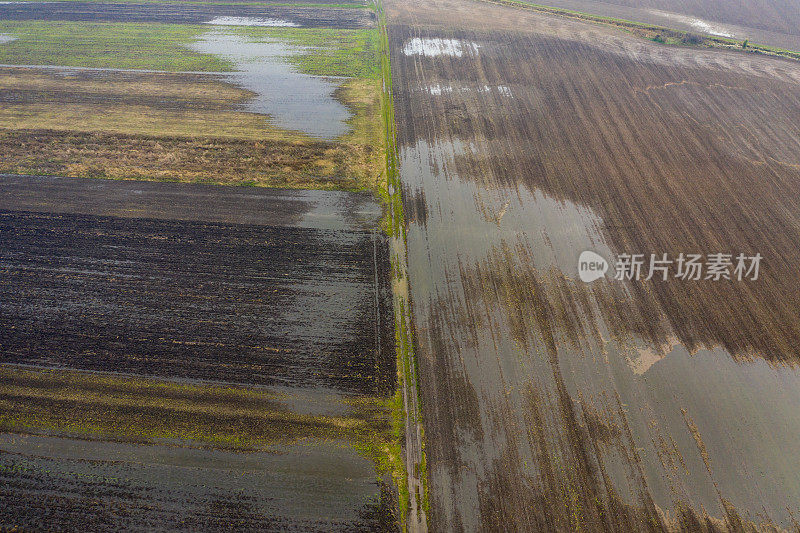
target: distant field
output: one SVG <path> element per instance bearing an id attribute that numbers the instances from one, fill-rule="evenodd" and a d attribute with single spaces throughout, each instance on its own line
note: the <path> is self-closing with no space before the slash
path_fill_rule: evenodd
<path id="1" fill-rule="evenodd" d="M 238 19 L 247 18 L 298 27 L 366 28 L 375 25 L 375 13 L 370 9 L 363 9 L 359 7 L 297 4 L 282 5 L 266 4 L 203 4 L 187 3 L 177 4 L 145 3 L 141 4 L 86 2 L 42 2 L 38 3 L 23 2 L 0 4 L 0 19 L 11 20 L 118 22 L 200 24 L 230 17 Z"/>
<path id="2" fill-rule="evenodd" d="M 49 65 L 80 67 L 159 70 L 168 71 L 231 71 L 231 63 L 211 54 L 204 54 L 192 51 L 187 46 L 210 28 L 200 25 L 145 23 L 108 23 L 45 21 L 14 21 L 0 20 L 0 32 L 13 36 L 17 39 L 0 45 L 0 64 Z"/>
<path id="3" fill-rule="evenodd" d="M 235 6 L 257 6 L 261 5 L 278 6 L 290 6 L 301 5 L 305 7 L 313 7 L 320 6 L 324 7 L 361 8 L 366 8 L 370 7 L 370 3 L 359 0 L 246 0 L 83 0 L 79 3 L 92 3 L 107 4 L 122 3 L 145 4 L 151 3 L 164 4 L 213 4 Z M 21 0 L 19 1 L 35 3 L 42 1 L 40 0 Z"/>
<path id="4" fill-rule="evenodd" d="M 27 65 L 53 65 L 75 67 L 154 70 L 176 72 L 228 72 L 234 70 L 234 64 L 218 55 L 193 51 L 190 46 L 200 36 L 215 28 L 207 25 L 144 23 L 106 23 L 47 21 L 0 21 L 0 32 L 16 39 L 0 45 L 0 64 Z M 247 37 L 255 42 L 282 42 L 305 49 L 288 59 L 304 72 L 311 75 L 374 78 L 378 76 L 378 35 L 374 29 L 355 30 L 336 28 L 281 28 L 224 26 L 225 32 Z"/>
<path id="5" fill-rule="evenodd" d="M 578 11 L 590 14 L 623 19 L 705 34 L 734 37 L 740 40 L 747 39 L 751 42 L 796 51 L 800 50 L 800 4 L 792 0 L 757 0 L 745 2 L 732 2 L 723 0 L 537 0 L 531 3 Z"/>

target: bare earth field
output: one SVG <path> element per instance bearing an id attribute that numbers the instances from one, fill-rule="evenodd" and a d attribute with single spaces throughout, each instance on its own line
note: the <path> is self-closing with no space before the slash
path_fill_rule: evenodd
<path id="1" fill-rule="evenodd" d="M 420 371 L 433 530 L 662 530 L 725 531 L 797 527 L 800 511 L 798 347 L 800 294 L 797 283 L 800 180 L 800 65 L 741 53 L 662 46 L 601 27 L 469 0 L 388 3 L 387 7 L 404 202 L 406 207 L 409 278 Z M 611 258 L 621 253 L 761 253 L 765 260 L 758 281 L 598 281 L 589 285 L 577 280 L 577 258 L 586 249 Z"/>
<path id="2" fill-rule="evenodd" d="M 375 284 L 387 280 L 388 258 L 385 242 L 376 232 L 349 227 L 336 230 L 288 225 L 247 225 L 200 221 L 161 220 L 88 214 L 84 204 L 80 214 L 66 213 L 63 204 L 56 213 L 26 211 L 36 202 L 20 202 L 5 193 L 1 213 L 3 283 L 0 346 L 4 362 L 264 385 L 324 387 L 376 395 L 392 390 L 393 336 L 388 286 Z M 114 203 L 115 182 L 105 182 L 94 204 Z M 72 194 L 91 197 L 93 183 L 81 180 Z M 217 216 L 225 204 L 226 188 L 213 192 Z M 49 200 L 47 180 L 35 180 L 39 199 Z M 341 219 L 334 206 L 329 216 Z M 164 184 L 175 193 L 178 186 Z M 389 374 L 376 375 L 378 368 Z"/>

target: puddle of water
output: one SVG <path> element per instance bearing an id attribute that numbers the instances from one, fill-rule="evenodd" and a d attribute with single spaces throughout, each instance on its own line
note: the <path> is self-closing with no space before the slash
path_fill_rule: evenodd
<path id="1" fill-rule="evenodd" d="M 492 86 L 487 85 L 475 87 L 455 87 L 451 85 L 445 85 L 435 84 L 426 87 L 426 92 L 433 96 L 447 95 L 455 93 L 461 93 L 461 94 L 473 92 L 480 93 L 496 93 L 501 96 L 510 98 L 513 97 L 513 92 L 509 87 L 504 85 Z"/>
<path id="2" fill-rule="evenodd" d="M 267 18 L 247 17 L 223 16 L 221 17 L 217 17 L 205 23 L 211 25 L 236 26 L 249 26 L 272 27 L 299 27 L 299 24 L 289 21 L 279 19 Z"/>
<path id="3" fill-rule="evenodd" d="M 424 210 L 428 213 L 424 229 L 413 223 L 408 228 L 409 235 L 421 230 L 426 241 L 420 251 L 419 262 L 411 259 L 417 252 L 409 237 L 409 266 L 415 263 L 424 264 L 429 250 L 458 249 L 458 256 L 451 257 L 445 254 L 435 267 L 447 268 L 443 262 L 453 258 L 454 263 L 450 266 L 457 270 L 457 265 L 486 257 L 499 242 L 523 242 L 537 251 L 532 261 L 535 268 L 543 272 L 555 267 L 570 278 L 577 279 L 577 258 L 581 251 L 589 249 L 611 258 L 612 253 L 600 231 L 603 222 L 590 208 L 552 197 L 540 190 L 533 192 L 524 187 L 496 187 L 487 189 L 472 181 L 451 178 L 457 174 L 458 158 L 482 152 L 487 149 L 473 142 L 452 139 L 447 142 L 438 142 L 432 145 L 420 139 L 415 145 L 402 148 L 400 154 L 401 168 L 407 169 L 414 168 L 418 175 L 417 183 L 407 183 L 411 197 L 419 190 L 424 191 Z M 441 198 L 447 198 L 447 203 L 441 204 Z"/>
<path id="4" fill-rule="evenodd" d="M 533 190 L 495 183 L 489 188 L 468 170 L 489 149 L 479 141 L 451 139 L 431 143 L 421 140 L 400 149 L 407 206 L 412 213 L 407 230 L 410 281 L 415 299 L 415 320 L 422 325 L 419 354 L 424 362 L 435 346 L 437 357 L 453 359 L 442 365 L 450 375 L 450 385 L 464 398 L 477 397 L 470 415 L 453 420 L 457 461 L 452 471 L 446 464 L 430 473 L 440 487 L 454 487 L 455 499 L 440 493 L 434 497 L 454 514 L 470 516 L 481 496 L 476 487 L 497 474 L 491 465 L 498 464 L 508 447 L 519 457 L 514 477 L 539 480 L 541 459 L 533 443 L 513 429 L 530 426 L 525 388 L 539 390 L 543 431 L 554 455 L 563 438 L 557 382 L 562 381 L 568 394 L 566 404 L 594 415 L 610 430 L 593 452 L 622 500 L 635 506 L 645 491 L 665 514 L 674 517 L 676 499 L 707 510 L 713 517 L 724 516 L 723 496 L 751 520 L 762 514 L 779 524 L 791 524 L 791 511 L 784 506 L 800 499 L 797 434 L 800 429 L 800 371 L 759 360 L 741 363 L 720 347 L 689 351 L 671 334 L 660 347 L 632 335 L 624 334 L 599 311 L 606 299 L 626 296 L 603 296 L 604 287 L 575 282 L 577 254 L 586 249 L 613 255 L 602 234 L 603 221 L 589 208 Z M 529 295 L 537 294 L 552 304 L 544 327 Z M 543 339 L 548 331 L 555 340 L 556 365 L 546 355 Z M 478 430 L 499 427 L 497 410 L 503 411 L 505 432 Z M 566 322 L 556 318 L 563 302 L 569 302 Z M 631 442 L 624 435 L 619 428 L 630 428 Z"/>
<path id="5" fill-rule="evenodd" d="M 419 55 L 430 57 L 444 56 L 457 57 L 462 57 L 465 53 L 471 55 L 476 55 L 480 47 L 477 43 L 464 41 L 456 39 L 440 38 L 425 38 L 415 37 L 404 43 L 403 52 L 406 56 Z"/>
<path id="6" fill-rule="evenodd" d="M 16 37 L 12 36 L 8 34 L 0 34 L 0 44 L 2 44 L 16 40 Z"/>
<path id="7" fill-rule="evenodd" d="M 302 132 L 317 138 L 330 140 L 347 133 L 349 128 L 346 122 L 351 116 L 347 108 L 332 97 L 338 86 L 335 79 L 303 74 L 287 62 L 286 58 L 302 53 L 303 49 L 275 41 L 256 41 L 220 29 L 211 31 L 203 35 L 190 47 L 195 51 L 216 55 L 231 61 L 237 71 L 229 76 L 230 82 L 257 94 L 244 105 L 246 111 L 269 116 L 272 124 L 279 127 Z"/>
<path id="8" fill-rule="evenodd" d="M 31 491 L 39 494 L 91 486 L 94 493 L 105 499 L 116 499 L 121 482 L 127 494 L 161 511 L 165 520 L 184 514 L 197 520 L 213 501 L 228 501 L 241 493 L 247 495 L 246 517 L 275 516 L 285 526 L 302 523 L 307 529 L 311 523 L 321 529 L 332 529 L 334 525 L 358 523 L 360 511 L 364 503 L 378 496 L 379 489 L 374 480 L 374 465 L 343 441 L 311 442 L 304 445 L 278 446 L 268 452 L 239 453 L 222 450 L 179 448 L 160 445 L 146 445 L 0 433 L 0 465 L 10 472 L 9 464 L 24 465 Z M 125 516 L 129 529 L 147 529 L 153 526 L 145 507 L 140 507 Z M 79 505 L 73 510 L 78 514 L 90 510 Z M 130 525 L 148 524 L 145 528 Z"/>
<path id="9" fill-rule="evenodd" d="M 711 35 L 729 38 L 733 38 L 734 34 L 730 33 L 724 26 L 713 24 L 698 18 L 667 12 L 656 10 L 651 10 L 652 13 L 657 15 L 666 17 L 681 23 L 687 24 L 698 31 Z"/>

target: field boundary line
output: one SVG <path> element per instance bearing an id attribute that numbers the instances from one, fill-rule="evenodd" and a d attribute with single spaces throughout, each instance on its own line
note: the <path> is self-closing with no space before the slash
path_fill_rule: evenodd
<path id="1" fill-rule="evenodd" d="M 401 397 L 396 399 L 396 409 L 402 404 L 402 428 L 396 427 L 395 431 L 402 435 L 401 449 L 405 471 L 403 476 L 396 476 L 399 504 L 401 530 L 413 533 L 428 533 L 427 516 L 430 510 L 421 398 L 419 387 L 419 374 L 414 347 L 407 260 L 406 237 L 398 156 L 387 21 L 381 0 L 375 0 L 380 34 L 380 48 L 382 87 L 382 116 L 385 147 L 388 206 L 388 225 L 386 229 L 390 239 L 391 276 L 396 339 L 398 392 Z"/>

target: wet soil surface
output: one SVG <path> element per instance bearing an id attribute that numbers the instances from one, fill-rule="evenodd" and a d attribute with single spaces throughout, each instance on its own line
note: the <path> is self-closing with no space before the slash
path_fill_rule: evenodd
<path id="1" fill-rule="evenodd" d="M 385 363 L 393 359 L 392 319 L 387 281 L 388 259 L 386 244 L 377 233 L 351 228 L 334 230 L 290 225 L 263 226 L 66 213 L 67 205 L 59 205 L 58 214 L 12 210 L 8 207 L 28 207 L 31 199 L 16 202 L 6 195 L 0 215 L 0 263 L 3 273 L 0 349 L 3 362 L 256 384 L 335 388 L 342 391 L 374 394 L 390 390 L 394 372 Z M 132 193 L 130 184 L 109 182 L 98 190 L 123 202 L 122 196 L 144 196 L 143 206 L 157 194 Z M 207 209 L 226 206 L 206 191 Z M 189 205 L 185 198 L 172 198 L 178 214 Z M 296 209 L 299 202 L 287 202 L 285 210 Z M 103 196 L 94 196 L 94 203 L 103 204 Z M 85 203 L 77 211 L 92 211 Z M 250 205 L 266 204 L 251 198 Z"/>
<path id="2" fill-rule="evenodd" d="M 380 531 L 378 500 L 374 500 L 375 484 L 373 466 L 349 448 L 332 443 L 309 446 L 284 446 L 272 453 L 239 454 L 219 451 L 69 440 L 57 438 L 0 434 L 0 496 L 3 502 L 0 524 L 15 525 L 26 530 L 50 530 L 55 526 L 69 530 L 94 531 L 138 530 L 143 531 Z"/>
<path id="3" fill-rule="evenodd" d="M 373 230 L 381 214 L 380 206 L 366 193 L 249 187 L 224 187 L 204 185 L 94 179 L 80 179 L 49 176 L 24 176 L 0 175 L 0 210 L 95 215 L 108 217 L 190 221 L 277 227 L 290 227 L 351 232 L 367 232 Z"/>
<path id="4" fill-rule="evenodd" d="M 375 229 L 382 210 L 366 194 L 5 175 L 0 178 L 0 360 L 3 365 L 1 402 L 5 432 L 0 435 L 0 528 L 57 529 L 91 531 L 136 530 L 390 531 L 395 527 L 391 493 L 378 481 L 373 461 L 353 449 L 354 442 L 384 438 L 389 422 L 380 398 L 392 394 L 395 381 L 395 355 L 386 241 Z"/>
<path id="5" fill-rule="evenodd" d="M 375 23 L 375 14 L 369 9 L 350 9 L 287 7 L 248 5 L 180 4 L 130 4 L 126 3 L 114 4 L 106 4 L 91 2 L 31 2 L 29 3 L 0 3 L 0 19 L 7 20 L 89 21 L 96 22 L 152 22 L 178 24 L 200 24 L 209 23 L 221 17 L 253 18 L 276 21 L 302 27 L 319 27 L 354 28 L 369 27 Z"/>
<path id="6" fill-rule="evenodd" d="M 800 511 L 800 448 L 794 435 L 800 433 L 800 329 L 796 278 L 800 168 L 800 67 L 795 63 L 734 53 L 659 46 L 602 27 L 466 0 L 388 3 L 394 93 L 407 228 L 409 278 L 420 371 L 433 530 L 612 531 L 653 530 L 736 531 L 771 524 L 791 530 Z M 611 259 L 620 253 L 696 253 L 761 253 L 766 259 L 757 282 L 580 282 L 576 260 L 588 249 Z"/>
<path id="7" fill-rule="evenodd" d="M 32 175 L 42 174 L 81 177 L 117 177 L 126 179 L 174 182 L 192 182 L 298 188 L 353 189 L 363 188 L 365 170 L 356 166 L 373 155 L 368 146 L 341 145 L 320 141 L 299 143 L 283 140 L 256 140 L 225 138 L 77 132 L 36 129 L 30 130 L 0 130 L 0 148 L 5 156 L 0 163 L 0 173 Z M 264 214 L 248 212 L 238 213 L 231 209 L 225 215 L 238 216 L 243 220 Z M 329 166 L 321 170 L 322 163 Z"/>

